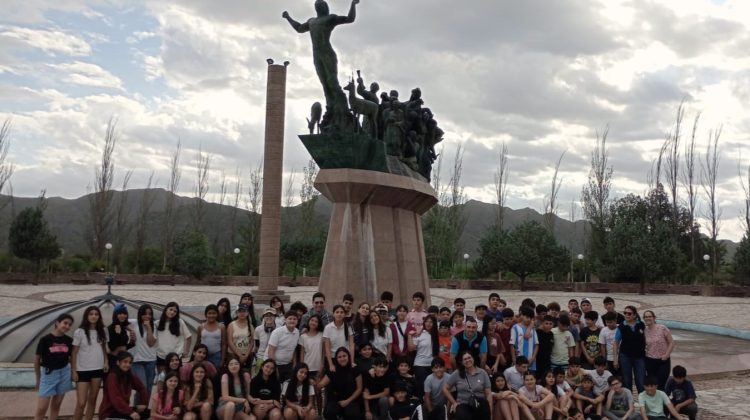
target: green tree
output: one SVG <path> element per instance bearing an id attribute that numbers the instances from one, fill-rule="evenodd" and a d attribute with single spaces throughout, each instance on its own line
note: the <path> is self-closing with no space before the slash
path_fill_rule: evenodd
<path id="1" fill-rule="evenodd" d="M 521 282 L 521 290 L 525 290 L 525 281 L 528 276 L 537 273 L 550 274 L 563 271 L 567 268 L 570 258 L 569 250 L 558 244 L 548 230 L 536 221 L 527 221 L 517 226 L 509 233 L 497 228 L 488 229 L 487 233 L 480 241 L 480 257 L 475 263 L 475 268 L 480 275 L 501 271 L 509 271 L 518 276 Z"/>
<path id="2" fill-rule="evenodd" d="M 208 239 L 204 233 L 193 230 L 189 230 L 184 232 L 177 237 L 173 246 L 172 262 L 174 271 L 179 273 L 201 278 L 205 275 L 214 273 L 216 268 L 216 260 L 211 252 Z"/>
<path id="3" fill-rule="evenodd" d="M 37 206 L 24 209 L 13 219 L 9 232 L 9 240 L 12 253 L 17 257 L 29 260 L 34 262 L 38 273 L 42 260 L 47 260 L 57 258 L 60 254 L 60 249 L 55 235 L 50 232 L 48 224 L 43 215 L 43 206 Z"/>
<path id="4" fill-rule="evenodd" d="M 741 240 L 734 257 L 736 275 L 740 278 L 742 284 L 746 284 L 750 279 L 750 239 L 747 234 Z"/>
<path id="5" fill-rule="evenodd" d="M 317 268 L 321 268 L 325 247 L 325 235 L 319 233 L 312 236 L 304 237 L 296 235 L 292 238 L 282 241 L 280 248 L 280 254 L 283 266 L 287 266 L 291 265 L 293 279 L 297 277 L 299 267 Z"/>
<path id="6" fill-rule="evenodd" d="M 689 216 L 682 206 L 678 208 L 678 219 L 673 221 L 674 209 L 661 184 L 654 188 L 646 198 L 631 194 L 617 200 L 613 203 L 610 210 L 611 218 L 610 230 L 606 248 L 607 259 L 609 263 L 601 272 L 604 277 L 623 282 L 640 282 L 641 292 L 645 293 L 645 284 L 663 278 L 675 278 L 681 267 L 688 263 L 688 259 L 691 229 Z M 678 237 L 676 242 L 673 234 L 677 226 Z M 682 243 L 685 253 L 679 248 Z"/>

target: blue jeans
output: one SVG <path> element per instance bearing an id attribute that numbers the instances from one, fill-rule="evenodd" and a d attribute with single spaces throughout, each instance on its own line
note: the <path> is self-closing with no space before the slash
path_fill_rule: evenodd
<path id="1" fill-rule="evenodd" d="M 132 369 L 134 375 L 139 378 L 146 388 L 148 392 L 147 398 L 145 399 L 150 400 L 151 396 L 152 388 L 154 381 L 155 375 L 156 361 L 141 361 L 137 362 L 134 362 L 131 369 Z M 139 401 L 140 396 L 136 395 L 135 401 Z"/>
<path id="2" fill-rule="evenodd" d="M 623 382 L 623 387 L 627 390 L 632 390 L 632 386 L 633 376 L 635 376 L 635 384 L 639 394 L 644 391 L 644 382 L 646 373 L 645 362 L 645 357 L 640 357 L 632 358 L 621 352 L 619 355 L 619 361 Z"/>
<path id="3" fill-rule="evenodd" d="M 220 352 L 212 353 L 208 354 L 207 358 L 216 368 L 218 372 L 221 368 L 221 352 L 219 351 Z"/>

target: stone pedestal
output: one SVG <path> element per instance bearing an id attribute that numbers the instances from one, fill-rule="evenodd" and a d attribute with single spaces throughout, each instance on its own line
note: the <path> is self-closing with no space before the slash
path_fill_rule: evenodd
<path id="1" fill-rule="evenodd" d="M 326 296 L 329 302 L 339 302 L 345 293 L 352 293 L 355 299 L 355 305 L 362 301 L 373 303 L 379 301 L 380 293 L 386 290 L 393 292 L 394 302 L 409 303 L 414 292 L 423 291 L 427 298 L 426 305 L 430 304 L 429 286 L 420 216 L 437 203 L 437 195 L 429 183 L 413 178 L 376 171 L 353 169 L 324 169 L 319 172 L 314 184 L 317 189 L 333 203 L 325 254 L 321 272 L 319 288 Z"/>

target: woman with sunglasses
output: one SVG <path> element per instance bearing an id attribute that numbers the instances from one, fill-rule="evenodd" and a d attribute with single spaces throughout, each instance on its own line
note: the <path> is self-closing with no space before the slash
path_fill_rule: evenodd
<path id="1" fill-rule="evenodd" d="M 636 308 L 631 305 L 625 307 L 623 314 L 626 321 L 619 325 L 615 333 L 615 343 L 616 347 L 614 365 L 615 369 L 620 368 L 621 370 L 623 386 L 627 390 L 631 390 L 634 376 L 636 387 L 639 393 L 643 392 L 646 368 L 645 367 L 646 342 L 645 335 L 645 325 L 639 318 Z"/>

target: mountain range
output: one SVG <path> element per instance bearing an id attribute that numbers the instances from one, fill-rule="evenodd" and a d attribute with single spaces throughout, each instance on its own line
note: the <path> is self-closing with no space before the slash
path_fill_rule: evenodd
<path id="1" fill-rule="evenodd" d="M 73 199 L 50 197 L 46 199 L 45 216 L 60 245 L 67 255 L 88 254 L 88 249 L 85 238 L 88 220 L 90 194 Z M 461 239 L 462 253 L 468 253 L 472 259 L 476 256 L 480 238 L 494 221 L 498 205 L 471 200 L 463 204 L 466 223 Z M 555 225 L 555 236 L 560 244 L 571 249 L 574 255 L 584 252 L 585 231 L 588 224 L 585 220 L 570 221 L 556 216 Z M 235 207 L 205 201 L 205 226 L 211 238 L 230 238 L 230 219 Z M 147 234 L 146 247 L 158 247 L 166 202 L 170 192 L 160 188 L 149 189 L 153 200 L 147 223 Z M 37 205 L 39 198 L 11 197 L 0 195 L 0 249 L 7 249 L 8 230 L 13 216 L 25 208 Z M 126 196 L 125 212 L 130 225 L 134 226 L 138 216 L 140 205 L 146 189 L 130 189 L 125 192 L 113 191 L 112 208 L 117 208 L 121 199 Z M 175 195 L 175 207 L 176 233 L 188 227 L 198 198 Z M 544 216 L 531 208 L 511 209 L 506 207 L 504 211 L 504 226 L 507 230 L 530 219 L 543 223 Z M 316 222 L 327 226 L 333 204 L 321 195 L 315 204 Z M 300 210 L 300 205 L 282 208 L 282 225 L 294 226 Z M 237 228 L 246 221 L 251 212 L 240 207 L 236 212 Z M 727 248 L 727 261 L 733 257 L 737 244 L 730 241 L 723 241 Z M 130 238 L 131 244 L 135 233 L 131 232 Z"/>

